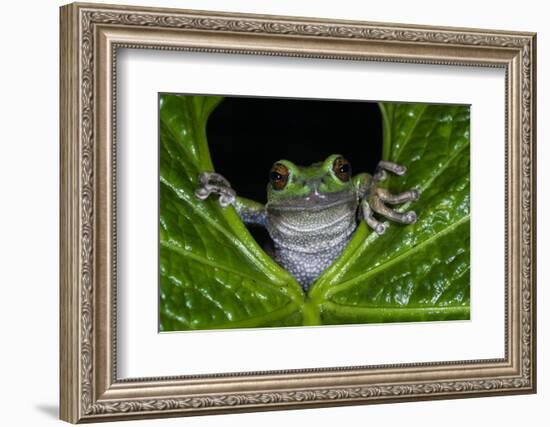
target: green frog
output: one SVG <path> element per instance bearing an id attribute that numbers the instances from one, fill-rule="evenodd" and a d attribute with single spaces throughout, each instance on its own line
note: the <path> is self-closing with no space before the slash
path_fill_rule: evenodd
<path id="1" fill-rule="evenodd" d="M 380 161 L 373 175 L 363 173 L 353 176 L 350 163 L 340 154 L 328 156 L 324 161 L 307 166 L 299 166 L 287 160 L 279 160 L 272 165 L 267 186 L 267 204 L 263 204 L 238 196 L 225 177 L 215 172 L 203 172 L 199 177 L 200 184 L 195 193 L 199 199 L 205 200 L 212 194 L 217 195 L 221 207 L 233 205 L 244 223 L 265 227 L 273 243 L 271 253 L 274 260 L 294 276 L 305 292 L 319 276 L 344 250 L 361 219 L 378 234 L 383 234 L 389 224 L 381 221 L 376 215 L 401 224 L 412 224 L 418 219 L 415 211 L 399 212 L 387 206 L 418 200 L 419 190 L 413 189 L 395 195 L 378 185 L 391 173 L 401 176 L 407 172 L 405 167 L 392 162 Z"/>

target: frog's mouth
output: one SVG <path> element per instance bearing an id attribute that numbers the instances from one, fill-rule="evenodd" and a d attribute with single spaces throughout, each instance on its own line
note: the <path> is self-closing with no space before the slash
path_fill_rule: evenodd
<path id="1" fill-rule="evenodd" d="M 312 191 L 309 195 L 302 197 L 290 198 L 279 201 L 268 203 L 266 207 L 270 210 L 279 211 L 307 211 L 311 212 L 325 210 L 345 204 L 354 203 L 357 201 L 355 192 L 351 191 L 342 191 L 330 193 L 320 193 L 317 191 Z"/>

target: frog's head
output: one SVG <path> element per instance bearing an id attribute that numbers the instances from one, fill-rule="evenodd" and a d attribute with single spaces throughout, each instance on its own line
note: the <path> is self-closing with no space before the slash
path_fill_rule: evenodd
<path id="1" fill-rule="evenodd" d="M 273 165 L 269 175 L 270 181 L 267 188 L 268 206 L 289 209 L 300 209 L 311 210 L 322 209 L 332 205 L 355 201 L 356 195 L 352 180 L 351 164 L 341 155 L 335 154 L 330 156 L 323 161 L 306 167 L 297 165 L 287 160 L 280 160 Z"/>

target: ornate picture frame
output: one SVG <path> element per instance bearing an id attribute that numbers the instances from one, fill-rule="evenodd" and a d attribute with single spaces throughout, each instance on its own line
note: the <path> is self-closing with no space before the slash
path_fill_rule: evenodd
<path id="1" fill-rule="evenodd" d="M 434 27 L 163 9 L 75 3 L 61 7 L 60 133 L 61 137 L 60 348 L 61 419 L 72 423 L 297 408 L 528 393 L 536 392 L 536 235 L 535 106 L 536 36 L 532 33 Z M 169 377 L 119 379 L 117 375 L 116 286 L 117 252 L 116 215 L 116 61 L 119 48 L 182 51 L 400 63 L 501 68 L 505 73 L 505 106 L 505 260 L 504 357 L 496 359 L 338 367 L 259 372 L 223 373 Z"/>

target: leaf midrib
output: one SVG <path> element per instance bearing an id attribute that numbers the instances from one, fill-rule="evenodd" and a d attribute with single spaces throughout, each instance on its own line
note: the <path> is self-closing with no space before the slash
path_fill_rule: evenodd
<path id="1" fill-rule="evenodd" d="M 341 304 L 330 301 L 325 301 L 321 304 L 324 309 L 327 309 L 335 313 L 353 315 L 358 313 L 365 314 L 377 314 L 400 313 L 407 312 L 407 314 L 424 313 L 432 311 L 440 311 L 459 312 L 463 311 L 469 313 L 470 306 L 468 305 L 422 306 L 404 306 L 400 307 L 390 306 L 379 306 L 375 305 L 371 306 L 362 306 Z"/>

